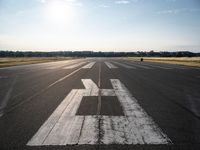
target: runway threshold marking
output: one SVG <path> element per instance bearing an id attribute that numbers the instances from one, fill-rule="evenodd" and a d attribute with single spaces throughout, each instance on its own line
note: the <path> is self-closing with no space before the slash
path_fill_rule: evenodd
<path id="1" fill-rule="evenodd" d="M 101 89 L 90 79 L 82 79 L 83 84 L 85 87 L 85 89 L 72 89 L 70 93 L 66 97 L 39 129 L 36 133 L 30 140 L 27 145 L 31 146 L 54 145 L 61 145 L 84 144 L 148 144 L 168 144 L 172 141 L 167 137 L 153 120 L 142 108 L 128 90 L 123 83 L 122 83 L 117 79 L 109 79 L 114 89 Z M 122 108 L 123 108 L 124 116 L 101 116 L 102 123 L 99 123 L 99 115 L 85 115 L 87 116 L 76 115 L 76 113 L 79 108 L 81 101 L 84 96 L 116 96 L 121 104 Z M 103 133 L 100 139 L 99 134 L 100 129 L 102 134 Z"/>
<path id="2" fill-rule="evenodd" d="M 109 69 L 113 69 L 118 68 L 118 67 L 109 62 L 105 62 L 105 63 Z"/>
<path id="3" fill-rule="evenodd" d="M 94 65 L 96 62 L 90 62 L 90 63 L 82 67 L 84 69 L 91 69 Z"/>
<path id="4" fill-rule="evenodd" d="M 130 69 L 135 69 L 137 68 L 126 64 L 125 64 L 117 62 L 112 62 L 114 63 L 125 68 Z"/>

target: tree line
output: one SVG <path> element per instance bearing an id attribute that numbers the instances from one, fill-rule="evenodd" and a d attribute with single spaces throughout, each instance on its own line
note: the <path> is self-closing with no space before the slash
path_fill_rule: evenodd
<path id="1" fill-rule="evenodd" d="M 159 52 L 151 51 L 147 52 L 143 51 L 131 52 L 104 52 L 98 51 L 100 52 L 88 51 L 60 51 L 46 52 L 42 52 L 24 51 L 10 51 L 0 50 L 0 57 L 196 57 L 200 56 L 200 53 L 195 53 L 188 51 L 166 52 L 168 51 Z"/>

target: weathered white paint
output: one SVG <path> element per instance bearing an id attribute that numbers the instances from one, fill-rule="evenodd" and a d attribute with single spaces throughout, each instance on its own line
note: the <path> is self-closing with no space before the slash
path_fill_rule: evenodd
<path id="1" fill-rule="evenodd" d="M 101 99 L 100 90 L 97 91 L 99 91 L 98 94 L 98 98 L 97 107 L 97 111 L 96 115 L 100 115 L 101 109 L 101 102 L 102 104 Z M 102 87 L 101 86 L 101 63 L 99 63 L 99 67 L 97 68 L 99 68 L 98 81 L 98 88 Z"/>
<path id="2" fill-rule="evenodd" d="M 62 68 L 65 69 L 72 69 L 82 65 L 86 63 L 87 62 L 80 62 L 78 63 L 64 67 Z"/>
<path id="3" fill-rule="evenodd" d="M 93 119 L 87 117 L 84 119 L 84 116 L 75 116 L 77 110 L 80 104 L 83 97 L 84 96 L 98 96 L 99 89 L 98 88 L 94 82 L 93 83 L 91 79 L 84 79 L 82 81 L 86 89 L 73 89 L 66 97 L 53 113 L 48 119 L 41 127 L 38 131 L 28 143 L 27 145 L 59 145 L 74 144 L 78 144 L 79 139 L 80 135 L 81 134 L 81 140 L 82 142 L 91 143 L 91 138 L 95 139 L 96 138 L 95 142 L 97 142 L 97 137 L 92 137 L 88 138 L 83 136 L 89 136 L 86 134 L 82 134 L 81 133 L 81 127 L 83 122 L 86 118 L 86 122 L 91 126 L 95 127 L 95 124 L 91 125 L 92 121 L 87 120 L 88 119 L 92 120 Z M 83 126 L 84 130 L 88 128 Z M 94 136 L 94 133 L 90 134 Z M 83 132 L 87 133 L 88 131 Z M 85 140 L 88 139 L 89 141 Z"/>
<path id="4" fill-rule="evenodd" d="M 152 118 L 145 112 L 128 90 L 118 79 L 111 79 L 111 82 L 115 92 L 122 106 L 125 116 L 119 117 L 112 117 L 104 116 L 103 119 L 103 131 L 107 134 L 104 134 L 102 141 L 105 144 L 115 143 L 124 144 L 165 144 L 169 143 L 169 139 L 154 122 Z"/>
<path id="5" fill-rule="evenodd" d="M 79 68 L 75 70 L 69 74 L 61 78 L 49 85 L 46 89 L 51 87 L 64 80 L 69 77 L 73 75 L 82 69 L 83 68 Z"/>
<path id="6" fill-rule="evenodd" d="M 108 68 L 113 69 L 118 68 L 118 67 L 109 62 L 105 62 L 105 64 L 106 64 Z"/>
<path id="7" fill-rule="evenodd" d="M 81 135 L 80 133 L 78 144 L 96 144 L 98 141 L 98 131 L 99 133 L 98 126 L 98 117 L 96 116 L 84 116 L 83 127 L 82 125 Z"/>
<path id="8" fill-rule="evenodd" d="M 14 87 L 17 80 L 17 76 L 16 75 L 10 86 L 4 97 L 4 99 L 3 97 L 0 103 L 0 116 L 1 118 L 4 114 L 4 110 L 6 107 L 11 97 L 12 92 Z"/>
<path id="9" fill-rule="evenodd" d="M 36 146 L 45 145 L 55 145 L 88 144 L 98 144 L 99 140 L 101 144 L 114 144 L 112 143 L 121 144 L 166 144 L 170 143 L 170 140 L 161 130 L 154 122 L 152 118 L 142 109 L 135 98 L 131 94 L 125 86 L 117 79 L 111 79 L 111 83 L 114 89 L 99 89 L 97 85 L 90 79 L 82 79 L 83 84 L 85 87 L 85 89 L 73 89 L 66 97 L 38 131 L 27 144 L 28 145 Z M 101 116 L 96 115 L 92 116 L 77 116 L 75 115 L 80 105 L 83 96 L 99 96 L 117 96 L 118 99 L 122 106 L 125 116 Z M 100 117 L 102 122 L 100 129 L 103 134 L 102 138 L 99 139 L 99 121 Z"/>
<path id="10" fill-rule="evenodd" d="M 113 61 L 115 62 L 112 63 L 114 63 L 125 68 L 130 69 L 137 69 L 135 67 L 125 64 Z"/>
<path id="11" fill-rule="evenodd" d="M 55 69 L 59 69 L 67 65 L 68 67 L 68 65 L 72 65 L 79 62 L 80 61 L 74 60 L 66 60 L 68 61 L 60 62 L 56 62 L 45 65 L 47 66 L 42 66 L 47 68 L 44 69 L 50 69 L 48 70 Z"/>
<path id="12" fill-rule="evenodd" d="M 96 62 L 90 62 L 90 63 L 82 67 L 84 69 L 89 69 L 93 67 Z"/>

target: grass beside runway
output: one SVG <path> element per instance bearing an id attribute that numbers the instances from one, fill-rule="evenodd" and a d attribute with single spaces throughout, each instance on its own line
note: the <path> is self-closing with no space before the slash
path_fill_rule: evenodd
<path id="1" fill-rule="evenodd" d="M 163 63 L 174 64 L 183 65 L 196 67 L 200 67 L 200 57 L 142 57 L 143 59 L 144 61 L 151 62 L 156 62 Z M 122 59 L 134 61 L 140 61 L 140 59 L 141 57 L 123 57 Z"/>
<path id="2" fill-rule="evenodd" d="M 33 64 L 40 63 L 49 62 L 56 61 L 65 60 L 74 59 L 71 57 L 15 57 L 17 58 L 11 57 L 7 57 L 5 58 L 0 58 L 0 68 L 14 66 L 20 65 Z"/>

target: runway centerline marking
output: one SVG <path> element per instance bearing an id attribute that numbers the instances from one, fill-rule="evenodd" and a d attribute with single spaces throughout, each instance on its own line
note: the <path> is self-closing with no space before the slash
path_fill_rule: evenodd
<path id="1" fill-rule="evenodd" d="M 97 91 L 99 91 L 98 96 L 98 100 L 97 111 L 97 115 L 100 115 L 101 107 L 101 97 L 100 90 Z M 99 72 L 98 76 L 99 74 L 98 79 L 98 88 L 100 88 L 101 84 L 101 63 L 99 63 Z"/>
<path id="2" fill-rule="evenodd" d="M 27 145 L 31 146 L 54 145 L 61 145 L 84 144 L 147 144 L 167 144 L 171 143 L 170 139 L 162 131 L 149 115 L 145 112 L 128 90 L 123 83 L 122 83 L 117 79 L 109 79 L 114 89 L 101 89 L 90 79 L 82 79 L 83 84 L 86 89 L 72 89 L 70 93 L 66 97 L 30 140 Z M 121 104 L 125 116 L 106 116 L 92 115 L 82 116 L 80 115 L 76 116 L 76 113 L 79 108 L 81 101 L 84 96 L 116 96 Z M 99 130 L 103 130 L 101 139 L 99 139 Z M 99 127 L 99 118 L 102 118 L 102 123 Z"/>

